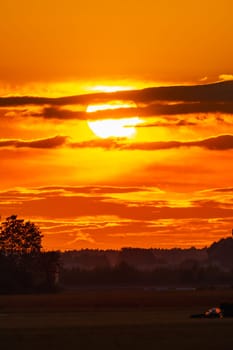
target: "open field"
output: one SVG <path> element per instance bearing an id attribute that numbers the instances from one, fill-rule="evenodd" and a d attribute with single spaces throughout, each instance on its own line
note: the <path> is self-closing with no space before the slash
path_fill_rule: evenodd
<path id="1" fill-rule="evenodd" d="M 140 289 L 98 290 L 91 290 L 80 290 L 74 293 L 66 293 L 54 295 L 0 296 L 0 340 L 2 349 L 71 349 L 91 349 L 95 348 L 110 349 L 150 349 L 153 345 L 154 349 L 196 349 L 197 347 L 210 349 L 230 349 L 233 341 L 233 319 L 201 319 L 197 320 L 188 318 L 191 313 L 198 313 L 223 301 L 233 301 L 233 290 L 193 291 L 171 291 L 161 292 Z"/>

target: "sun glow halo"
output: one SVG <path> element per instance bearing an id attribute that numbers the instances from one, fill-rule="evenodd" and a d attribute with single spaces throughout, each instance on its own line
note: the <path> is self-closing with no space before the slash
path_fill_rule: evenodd
<path id="1" fill-rule="evenodd" d="M 130 118 L 124 118 L 114 119 L 110 118 L 108 119 L 94 120 L 90 120 L 87 122 L 89 127 L 95 135 L 101 138 L 116 137 L 125 137 L 129 138 L 135 135 L 136 131 L 135 126 L 143 122 L 137 117 L 132 117 Z M 93 113 L 99 111 L 109 110 L 109 114 L 111 115 L 111 110 L 119 109 L 132 108 L 137 108 L 136 104 L 132 102 L 125 103 L 118 101 L 113 101 L 113 102 L 105 104 L 89 105 L 86 110 L 89 113 Z"/>
<path id="2" fill-rule="evenodd" d="M 114 101 L 114 102 L 103 104 L 89 105 L 86 110 L 86 112 L 90 113 L 95 112 L 107 110 L 123 109 L 128 108 L 135 108 L 137 107 L 135 103 L 131 102 L 125 103 L 118 101 Z"/>
<path id="3" fill-rule="evenodd" d="M 135 88 L 131 86 L 118 86 L 120 85 L 116 86 L 102 85 L 98 85 L 91 88 L 92 91 L 102 92 L 111 93 L 111 92 L 124 91 L 132 90 Z"/>

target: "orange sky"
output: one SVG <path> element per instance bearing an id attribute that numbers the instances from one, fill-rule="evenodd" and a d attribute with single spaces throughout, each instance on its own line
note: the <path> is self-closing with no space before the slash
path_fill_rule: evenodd
<path id="1" fill-rule="evenodd" d="M 41 1 L 33 4 L 30 0 L 15 1 L 11 0 L 0 5 L 1 54 L 0 65 L 0 154 L 1 158 L 0 213 L 2 219 L 11 214 L 36 221 L 42 229 L 45 249 L 116 248 L 126 246 L 149 247 L 202 247 L 231 233 L 233 214 L 233 172 L 232 166 L 233 144 L 233 49 L 231 44 L 233 29 L 232 15 L 233 5 L 231 1 L 148 1 L 138 2 L 129 0 L 119 1 Z M 103 93 L 117 90 L 125 91 Z"/>
<path id="2" fill-rule="evenodd" d="M 58 82 L 83 80 L 110 79 L 128 79 L 177 82 L 198 80 L 207 77 L 215 77 L 223 73 L 232 73 L 233 58 L 232 35 L 233 25 L 232 21 L 233 5 L 232 1 L 182 0 L 145 0 L 141 2 L 133 0 L 118 1 L 114 0 L 87 0 L 83 1 L 69 0 L 65 1 L 53 0 L 42 0 L 35 2 L 28 0 L 10 0 L 1 2 L 0 13 L 1 80 L 3 84 L 15 86 L 21 84 L 31 82 L 37 83 Z"/>

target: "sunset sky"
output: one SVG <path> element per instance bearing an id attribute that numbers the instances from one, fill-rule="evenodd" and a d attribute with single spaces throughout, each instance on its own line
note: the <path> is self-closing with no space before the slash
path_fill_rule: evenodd
<path id="1" fill-rule="evenodd" d="M 9 0 L 0 3 L 0 154 L 1 158 L 0 213 L 2 221 L 11 214 L 37 222 L 44 236 L 43 245 L 45 249 L 118 249 L 125 246 L 142 247 L 204 247 L 221 238 L 230 235 L 233 224 L 233 20 L 233 1 L 177 0 L 112 1 L 102 0 L 42 0 L 34 2 L 27 0 Z"/>

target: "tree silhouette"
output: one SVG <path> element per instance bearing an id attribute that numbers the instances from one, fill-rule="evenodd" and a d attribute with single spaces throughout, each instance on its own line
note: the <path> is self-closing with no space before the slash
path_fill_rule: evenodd
<path id="1" fill-rule="evenodd" d="M 58 291 L 58 285 L 60 262 L 60 253 L 55 251 L 45 252 L 41 252 L 42 247 L 41 242 L 43 237 L 38 226 L 30 221 L 25 221 L 22 219 L 17 219 L 17 215 L 10 215 L 5 221 L 0 224 L 0 293 L 22 293 L 45 292 Z"/>
<path id="2" fill-rule="evenodd" d="M 233 240 L 232 236 L 229 237 L 221 239 L 217 242 L 214 242 L 207 250 L 209 258 L 210 261 L 219 263 L 226 268 L 231 269 L 233 268 Z"/>
<path id="3" fill-rule="evenodd" d="M 0 251 L 6 255 L 13 255 L 28 254 L 39 253 L 42 247 L 41 245 L 42 235 L 38 227 L 33 223 L 29 221 L 26 222 L 22 219 L 17 219 L 17 215 L 13 215 L 5 219 L 7 220 L 1 223 L 0 230 Z"/>

